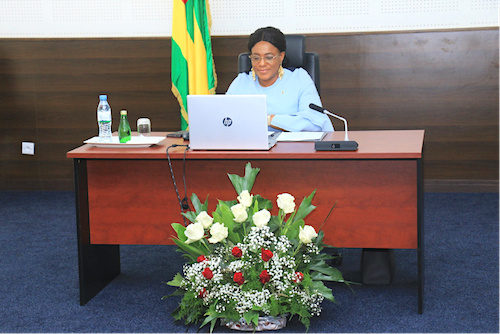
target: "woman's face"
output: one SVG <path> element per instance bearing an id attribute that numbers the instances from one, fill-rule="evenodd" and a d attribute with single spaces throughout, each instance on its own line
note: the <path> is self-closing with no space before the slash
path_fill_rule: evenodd
<path id="1" fill-rule="evenodd" d="M 267 87 L 273 84 L 278 79 L 278 70 L 283 61 L 286 52 L 280 52 L 279 49 L 270 43 L 265 41 L 261 41 L 256 43 L 251 50 L 251 60 L 252 66 L 259 80 L 260 86 Z"/>

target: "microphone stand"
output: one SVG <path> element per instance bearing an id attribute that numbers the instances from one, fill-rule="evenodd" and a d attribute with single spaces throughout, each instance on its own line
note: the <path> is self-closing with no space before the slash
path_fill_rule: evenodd
<path id="1" fill-rule="evenodd" d="M 325 109 L 323 111 L 324 114 L 329 115 L 336 118 L 341 120 L 344 122 L 345 136 L 344 141 L 349 141 L 348 134 L 347 121 L 346 119 L 342 117 L 332 113 Z"/>
<path id="2" fill-rule="evenodd" d="M 358 143 L 354 141 L 350 141 L 348 135 L 348 128 L 346 119 L 338 115 L 332 113 L 325 109 L 314 104 L 310 104 L 309 107 L 314 110 L 318 111 L 336 118 L 343 121 L 344 123 L 345 132 L 344 141 L 319 141 L 315 142 L 315 151 L 354 151 L 358 149 Z"/>

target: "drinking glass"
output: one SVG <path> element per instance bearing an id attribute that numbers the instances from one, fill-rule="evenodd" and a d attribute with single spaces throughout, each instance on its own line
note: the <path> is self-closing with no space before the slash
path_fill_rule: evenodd
<path id="1" fill-rule="evenodd" d="M 151 131 L 151 123 L 149 118 L 139 118 L 137 121 L 137 131 L 139 135 L 148 136 L 150 135 Z"/>

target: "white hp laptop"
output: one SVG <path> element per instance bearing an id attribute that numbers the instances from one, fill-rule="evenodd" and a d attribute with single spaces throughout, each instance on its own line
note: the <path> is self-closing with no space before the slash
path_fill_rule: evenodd
<path id="1" fill-rule="evenodd" d="M 189 123 L 189 147 L 194 150 L 268 150 L 275 145 L 279 132 L 268 134 L 266 95 L 188 95 L 187 100 Z"/>

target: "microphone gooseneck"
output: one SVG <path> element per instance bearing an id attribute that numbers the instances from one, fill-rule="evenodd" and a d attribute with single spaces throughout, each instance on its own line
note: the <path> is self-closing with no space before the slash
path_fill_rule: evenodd
<path id="1" fill-rule="evenodd" d="M 321 112 L 327 115 L 329 115 L 336 118 L 341 120 L 344 122 L 345 132 L 345 136 L 344 141 L 349 141 L 348 132 L 347 120 L 344 118 L 338 115 L 334 114 L 330 112 L 324 108 L 319 106 L 312 103 L 310 103 L 309 106 L 310 108 L 319 112 Z"/>

